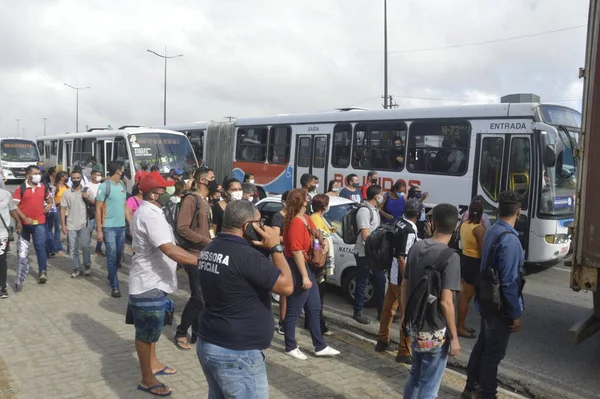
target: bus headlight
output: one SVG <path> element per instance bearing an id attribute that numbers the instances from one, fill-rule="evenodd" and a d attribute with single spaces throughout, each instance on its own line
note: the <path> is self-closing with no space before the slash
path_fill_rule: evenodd
<path id="1" fill-rule="evenodd" d="M 568 235 L 566 234 L 558 234 L 554 235 L 546 235 L 545 237 L 545 241 L 550 244 L 564 244 L 568 243 L 569 239 Z"/>

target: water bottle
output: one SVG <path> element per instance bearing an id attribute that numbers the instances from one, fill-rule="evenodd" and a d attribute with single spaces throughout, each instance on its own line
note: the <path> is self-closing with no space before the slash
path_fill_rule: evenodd
<path id="1" fill-rule="evenodd" d="M 321 250 L 321 246 L 319 241 L 318 239 L 314 239 L 313 244 L 313 249 L 316 250 Z"/>

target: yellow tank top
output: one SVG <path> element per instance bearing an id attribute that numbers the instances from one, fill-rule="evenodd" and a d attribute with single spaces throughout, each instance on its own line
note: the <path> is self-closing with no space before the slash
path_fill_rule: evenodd
<path id="1" fill-rule="evenodd" d="M 461 226 L 460 233 L 460 237 L 462 245 L 462 253 L 467 256 L 479 259 L 481 258 L 480 250 L 478 245 L 477 240 L 473 232 L 476 227 L 481 224 L 476 224 L 466 221 Z"/>

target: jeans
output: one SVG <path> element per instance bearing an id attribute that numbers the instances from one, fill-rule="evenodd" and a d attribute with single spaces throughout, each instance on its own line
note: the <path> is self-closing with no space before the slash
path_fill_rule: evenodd
<path id="1" fill-rule="evenodd" d="M 108 279 L 112 289 L 115 290 L 119 290 L 119 285 L 117 271 L 118 273 L 117 267 L 123 255 L 125 240 L 125 227 L 103 227 L 103 240 L 105 244 L 108 274 Z"/>
<path id="2" fill-rule="evenodd" d="M 90 241 L 91 243 L 91 238 L 93 233 L 96 229 L 96 219 L 94 218 L 95 219 L 90 219 L 89 222 Z M 102 244 L 102 242 L 101 241 L 97 241 L 95 251 L 95 253 L 101 252 Z"/>
<path id="3" fill-rule="evenodd" d="M 324 350 L 327 346 L 322 334 L 319 317 L 321 309 L 321 304 L 318 285 L 313 271 L 307 266 L 307 271 L 313 286 L 307 290 L 302 289 L 302 278 L 297 266 L 293 258 L 286 258 L 290 266 L 294 282 L 294 292 L 287 299 L 287 308 L 285 320 L 283 322 L 283 326 L 285 341 L 285 348 L 286 352 L 292 351 L 298 347 L 295 337 L 295 330 L 297 321 L 303 308 L 305 309 L 305 316 L 308 320 L 308 325 L 315 351 Z"/>
<path id="4" fill-rule="evenodd" d="M 50 226 L 51 238 L 53 237 L 55 252 L 59 252 L 63 251 L 62 240 L 61 236 L 62 232 L 61 218 L 60 209 L 55 214 L 53 232 L 52 231 L 52 227 Z"/>
<path id="5" fill-rule="evenodd" d="M 318 283 L 318 287 L 320 300 L 321 302 L 321 307 L 319 315 L 319 319 L 320 323 L 321 333 L 324 333 L 330 330 L 327 328 L 323 313 L 324 295 L 325 297 L 326 289 L 326 281 L 325 281 Z M 305 329 L 310 329 L 309 324 L 309 319 L 305 317 Z M 305 309 L 308 307 L 305 303 Z"/>
<path id="6" fill-rule="evenodd" d="M 413 341 L 412 348 L 412 364 L 410 372 L 404 388 L 403 398 L 408 399 L 433 399 L 437 397 L 447 362 L 448 358 L 448 350 L 450 341 L 446 340 L 445 344 L 434 352 L 422 353 L 416 351 L 418 345 Z"/>
<path id="7" fill-rule="evenodd" d="M 497 380 L 498 368 L 501 361 L 505 356 L 511 333 L 509 327 L 509 321 L 505 318 L 498 316 L 490 316 L 492 317 L 481 318 L 481 326 L 479 335 L 470 357 L 467 368 L 467 388 L 474 389 L 477 382 L 481 390 L 482 398 L 496 398 L 498 384 Z"/>
<path id="8" fill-rule="evenodd" d="M 55 228 L 55 219 L 59 217 L 59 214 L 56 212 L 50 212 L 46 214 L 46 249 L 47 255 L 58 252 L 55 242 L 54 237 L 53 229 Z"/>
<path id="9" fill-rule="evenodd" d="M 366 287 L 369 280 L 372 268 L 372 261 L 368 258 L 359 256 L 355 254 L 355 258 L 357 266 L 356 274 L 355 299 L 354 312 L 356 313 L 361 312 L 364 308 Z M 373 274 L 375 278 L 374 296 L 376 297 L 377 309 L 380 313 L 383 307 L 385 293 L 385 287 L 386 281 L 385 270 L 377 271 L 373 270 Z"/>
<path id="10" fill-rule="evenodd" d="M 89 227 L 87 226 L 79 230 L 68 230 L 67 234 L 69 243 L 72 250 L 73 258 L 73 271 L 82 271 L 81 265 L 79 259 L 79 250 L 81 249 L 83 257 L 83 262 L 86 269 L 89 269 L 91 265 L 90 246 L 90 240 Z"/>
<path id="11" fill-rule="evenodd" d="M 23 225 L 23 227 L 17 244 L 18 260 L 17 276 L 16 283 L 22 285 L 29 273 L 29 257 L 30 241 L 33 237 L 33 243 L 36 253 L 39 269 L 39 273 L 45 272 L 47 270 L 46 235 L 46 224 L 39 224 L 37 225 Z"/>
<path id="12" fill-rule="evenodd" d="M 8 240 L 0 240 L 0 292 L 6 291 L 7 287 L 7 258 L 8 244 Z"/>
<path id="13" fill-rule="evenodd" d="M 177 328 L 176 337 L 187 337 L 188 329 L 192 326 L 192 336 L 196 336 L 198 329 L 198 323 L 201 312 L 203 308 L 200 285 L 200 274 L 197 266 L 186 266 L 185 269 L 188 275 L 191 295 L 182 313 L 181 322 Z"/>
<path id="14" fill-rule="evenodd" d="M 269 397 L 269 390 L 264 353 L 260 350 L 232 350 L 215 345 L 199 339 L 197 345 L 197 354 L 209 387 L 209 399 L 262 399 Z"/>

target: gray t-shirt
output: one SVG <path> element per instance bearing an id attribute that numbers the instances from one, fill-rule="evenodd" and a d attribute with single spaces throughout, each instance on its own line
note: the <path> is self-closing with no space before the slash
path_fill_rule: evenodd
<path id="1" fill-rule="evenodd" d="M 409 293 L 409 297 L 423 275 L 425 266 L 432 265 L 442 251 L 448 247 L 447 245 L 433 241 L 432 239 L 426 239 L 417 242 L 412 247 L 407 258 L 404 279 L 408 280 Z M 460 258 L 458 253 L 453 253 L 449 259 L 442 273 L 442 289 L 448 289 L 456 292 L 460 291 L 461 276 L 460 273 Z"/>
<path id="2" fill-rule="evenodd" d="M 72 189 L 67 189 L 63 195 L 61 202 L 61 208 L 65 208 L 68 212 L 67 223 L 67 230 L 80 230 L 88 225 L 88 221 L 87 205 L 84 201 L 81 195 L 83 190 L 76 191 Z"/>
<path id="3" fill-rule="evenodd" d="M 359 230 L 357 241 L 354 248 L 354 253 L 361 257 L 365 257 L 365 242 L 362 238 L 362 234 L 360 230 L 365 228 L 369 228 L 372 233 L 379 226 L 381 222 L 379 213 L 378 209 L 369 203 L 365 202 L 356 214 L 357 226 Z"/>
<path id="4" fill-rule="evenodd" d="M 10 211 L 14 210 L 16 209 L 16 205 L 13 200 L 11 193 L 7 190 L 3 189 L 0 189 L 0 213 L 5 222 L 7 226 L 10 226 L 11 220 Z M 1 220 L 0 223 L 0 241 L 8 239 L 8 232 Z"/>

